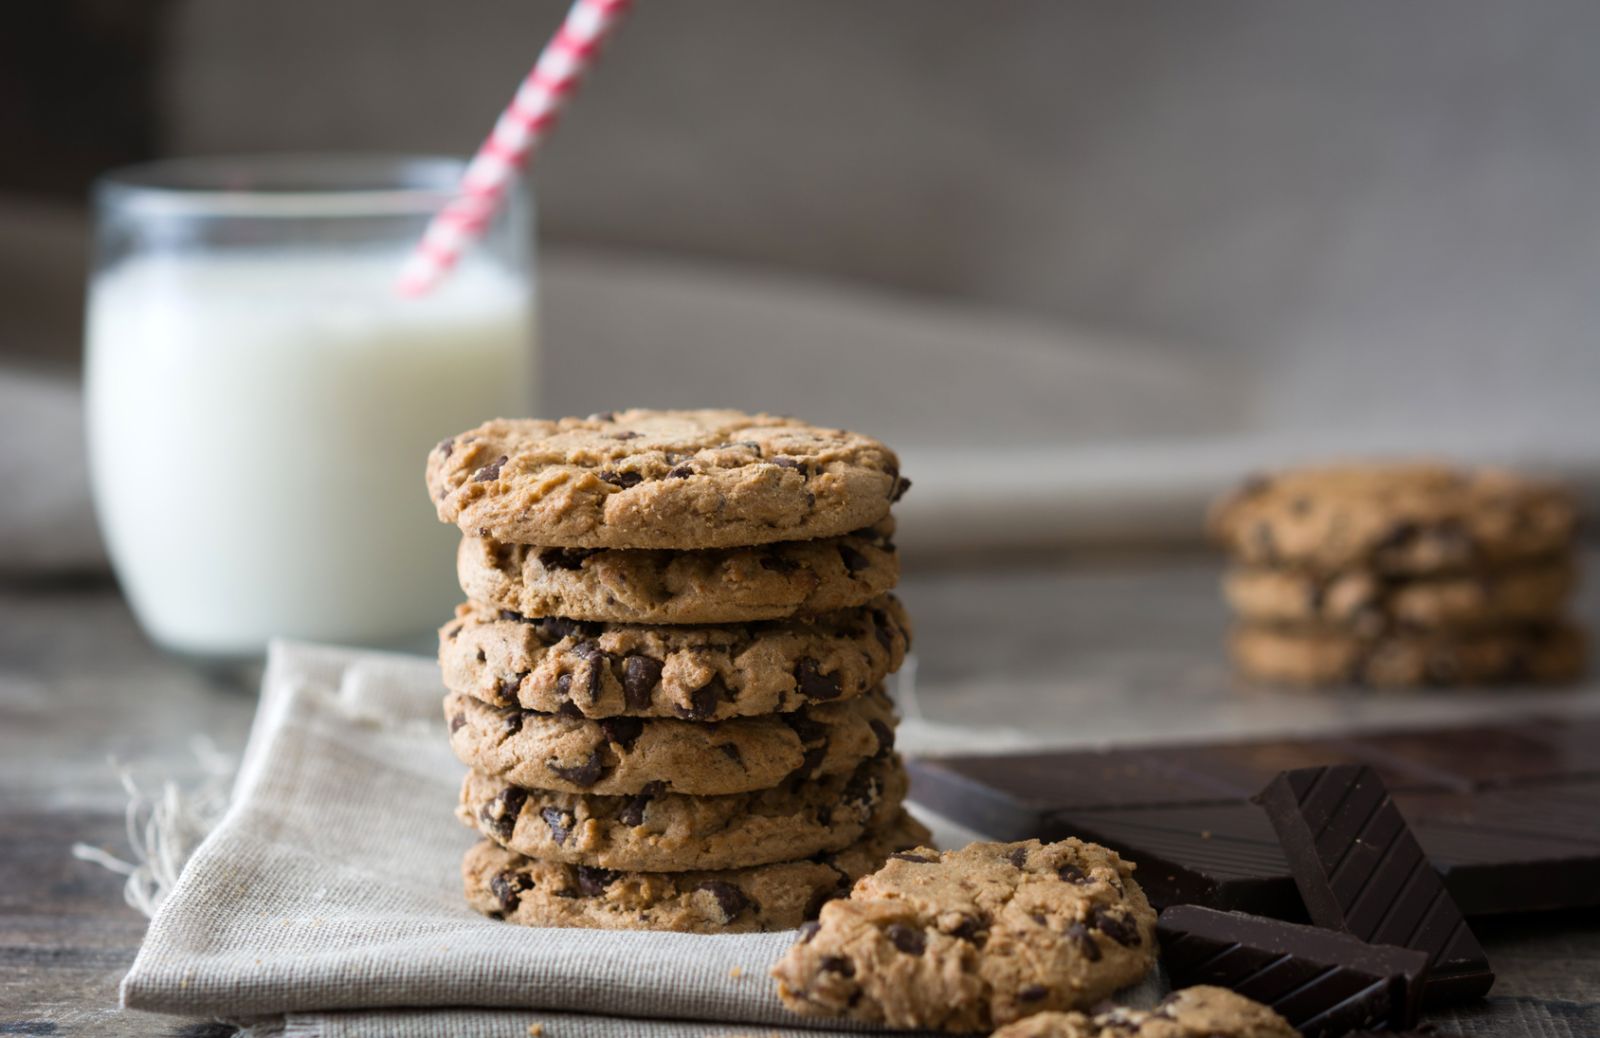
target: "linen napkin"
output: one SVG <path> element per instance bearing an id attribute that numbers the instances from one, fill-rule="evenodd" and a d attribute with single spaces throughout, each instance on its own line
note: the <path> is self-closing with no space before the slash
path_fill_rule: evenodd
<path id="1" fill-rule="evenodd" d="M 553 1038 L 798 1033 L 808 1022 L 782 1009 L 767 970 L 793 941 L 793 933 L 717 935 L 522 928 L 485 919 L 466 907 L 460 887 L 459 859 L 475 837 L 452 817 L 462 768 L 448 749 L 438 703 L 443 693 L 435 663 L 417 658 L 278 643 L 270 651 L 260 704 L 227 813 L 195 852 L 159 908 L 121 991 L 126 1008 L 252 1023 L 259 1033 L 304 1036 L 470 1036 L 547 1034 Z"/>

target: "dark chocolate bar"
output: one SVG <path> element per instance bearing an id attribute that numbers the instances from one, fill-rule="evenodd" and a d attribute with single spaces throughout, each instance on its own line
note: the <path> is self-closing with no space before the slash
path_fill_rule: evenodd
<path id="1" fill-rule="evenodd" d="M 1303 766 L 1357 763 L 1373 766 L 1389 787 L 1421 845 L 1465 914 L 1480 915 L 1600 904 L 1600 782 L 1600 720 L 1535 719 L 1511 724 L 1377 733 L 1355 736 L 919 760 L 912 762 L 912 799 L 991 837 L 1006 840 L 1079 836 L 1107 844 L 1142 866 L 1139 881 L 1158 905 L 1190 902 L 1293 919 L 1306 917 L 1273 832 L 1247 799 L 1280 771 Z"/>
<path id="2" fill-rule="evenodd" d="M 1136 879 L 1156 907 L 1194 903 L 1282 918 L 1305 919 L 1304 910 L 1273 830 L 1257 807 L 1242 802 L 1114 811 L 1088 811 L 1046 819 L 1040 838 L 1048 840 L 1076 837 L 1107 846 L 1137 864 Z"/>
<path id="3" fill-rule="evenodd" d="M 1162 911 L 1158 924 L 1162 960 L 1174 987 L 1207 984 L 1229 988 L 1275 1010 L 1307 1038 L 1335 1038 L 1357 1028 L 1403 1029 L 1415 1023 L 1428 954 L 1422 951 L 1367 943 L 1344 933 L 1233 912 L 1223 912 L 1192 905 L 1178 905 Z"/>
<path id="4" fill-rule="evenodd" d="M 1277 777 L 1256 797 L 1274 827 L 1310 919 L 1319 926 L 1346 932 L 1371 943 L 1394 945 L 1426 951 L 1430 960 L 1423 999 L 1427 1005 L 1445 1005 L 1482 997 L 1494 982 L 1486 955 L 1374 769 L 1356 764 L 1288 771 Z"/>
<path id="5" fill-rule="evenodd" d="M 1468 794 L 1418 794 L 1395 797 L 1411 828 L 1464 914 L 1476 915 L 1499 911 L 1511 903 L 1524 912 L 1594 904 L 1600 884 L 1600 781 L 1578 780 L 1489 790 Z"/>

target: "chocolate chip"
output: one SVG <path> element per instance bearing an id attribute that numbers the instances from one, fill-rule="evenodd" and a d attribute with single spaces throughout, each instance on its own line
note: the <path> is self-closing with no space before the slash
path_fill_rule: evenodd
<path id="1" fill-rule="evenodd" d="M 583 719 L 585 716 L 578 704 L 567 698 L 558 707 L 555 713 L 559 716 L 576 719 Z M 566 694 L 569 680 L 565 684 L 563 679 L 569 679 L 568 675 L 563 675 L 558 678 L 557 685 L 557 693 Z"/>
<path id="2" fill-rule="evenodd" d="M 500 702 L 515 702 L 523 675 L 514 675 L 500 679 L 496 691 Z"/>
<path id="3" fill-rule="evenodd" d="M 1028 848 L 1025 846 L 1019 846 L 1010 850 L 1006 855 L 1006 859 L 1016 868 L 1021 869 L 1025 867 L 1028 853 Z"/>
<path id="4" fill-rule="evenodd" d="M 828 744 L 826 739 L 820 745 L 809 747 L 804 751 L 802 761 L 792 774 L 796 777 L 812 777 L 825 759 L 827 754 Z"/>
<path id="5" fill-rule="evenodd" d="M 643 434 L 630 430 L 624 430 L 611 434 L 609 438 L 617 440 L 624 441 L 638 438 Z"/>
<path id="6" fill-rule="evenodd" d="M 576 882 L 579 893 L 586 897 L 594 897 L 603 894 L 610 883 L 616 879 L 618 874 L 614 871 L 588 866 L 579 865 L 574 867 Z"/>
<path id="7" fill-rule="evenodd" d="M 884 756 L 891 752 L 895 744 L 895 735 L 893 729 L 884 722 L 877 719 L 871 719 L 868 723 L 877 740 L 876 756 Z"/>
<path id="8" fill-rule="evenodd" d="M 867 558 L 847 545 L 841 544 L 836 548 L 846 569 L 852 575 L 868 568 L 871 564 Z"/>
<path id="9" fill-rule="evenodd" d="M 509 839 L 514 831 L 516 821 L 526 800 L 527 794 L 524 790 L 514 787 L 506 787 L 493 797 L 480 812 L 480 818 L 490 829 L 495 836 L 502 841 Z"/>
<path id="10" fill-rule="evenodd" d="M 1320 616 L 1324 607 L 1327 589 L 1327 582 L 1320 578 L 1312 577 L 1307 588 L 1306 603 L 1308 610 L 1313 617 Z"/>
<path id="11" fill-rule="evenodd" d="M 467 719 L 463 713 L 458 713 L 451 717 L 449 724 L 449 729 L 452 734 L 467 724 Z"/>
<path id="12" fill-rule="evenodd" d="M 625 702 L 630 709 L 641 710 L 649 707 L 653 691 L 662 675 L 663 663 L 646 655 L 628 655 L 623 662 L 624 672 L 623 688 Z"/>
<path id="13" fill-rule="evenodd" d="M 640 718 L 625 716 L 600 718 L 597 722 L 607 740 L 620 746 L 625 750 L 631 750 L 634 744 L 642 733 L 645 722 Z"/>
<path id="14" fill-rule="evenodd" d="M 762 568 L 768 571 L 786 574 L 794 572 L 800 568 L 798 563 L 781 555 L 770 554 L 762 557 L 760 561 Z"/>
<path id="15" fill-rule="evenodd" d="M 804 746 L 821 741 L 825 741 L 829 731 L 829 726 L 817 721 L 804 711 L 799 711 L 780 715 L 781 719 L 793 730 Z"/>
<path id="16" fill-rule="evenodd" d="M 1461 560 L 1470 555 L 1473 546 L 1471 536 L 1459 520 L 1443 520 L 1435 527 L 1432 533 L 1433 544 L 1453 560 Z"/>
<path id="17" fill-rule="evenodd" d="M 1084 885 L 1092 882 L 1087 874 L 1078 866 L 1069 863 L 1060 867 L 1058 871 L 1058 876 L 1061 880 L 1075 884 Z"/>
<path id="18" fill-rule="evenodd" d="M 1029 984 L 1019 989 L 1017 996 L 1019 1001 L 1028 1002 L 1040 1001 L 1048 995 L 1048 989 L 1038 984 Z"/>
<path id="19" fill-rule="evenodd" d="M 913 482 L 907 478 L 901 477 L 895 483 L 891 491 L 890 498 L 891 503 L 898 502 L 910 488 Z"/>
<path id="20" fill-rule="evenodd" d="M 1065 929 L 1066 936 L 1073 940 L 1078 946 L 1083 957 L 1091 962 L 1098 962 L 1101 957 L 1101 952 L 1095 940 L 1089 930 L 1080 923 L 1074 922 Z"/>
<path id="21" fill-rule="evenodd" d="M 552 806 L 541 809 L 541 816 L 549 828 L 552 837 L 558 845 L 564 845 L 575 823 L 575 818 L 573 814 L 567 811 Z"/>
<path id="22" fill-rule="evenodd" d="M 528 618 L 513 610 L 502 608 L 498 610 L 498 618 L 503 621 L 526 623 L 532 622 Z"/>
<path id="23" fill-rule="evenodd" d="M 603 624 L 579 621 L 558 617 L 546 617 L 528 621 L 533 624 L 541 639 L 548 644 L 553 644 L 569 637 L 582 639 L 598 637 L 604 630 Z"/>
<path id="24" fill-rule="evenodd" d="M 885 934 L 893 945 L 903 953 L 911 955 L 920 955 L 924 953 L 926 943 L 924 934 L 921 930 L 899 923 L 893 923 L 886 928 Z"/>
<path id="25" fill-rule="evenodd" d="M 921 855 L 911 852 L 894 852 L 889 855 L 890 858 L 916 863 L 928 864 L 937 863 L 937 857 Z"/>
<path id="26" fill-rule="evenodd" d="M 526 712 L 519 707 L 513 706 L 501 712 L 500 720 L 503 733 L 507 735 L 515 735 L 521 732 L 524 725 Z"/>
<path id="27" fill-rule="evenodd" d="M 948 931 L 950 936 L 976 943 L 980 935 L 986 928 L 987 924 L 985 920 L 972 916 L 962 916 L 961 921 Z M 930 862 L 934 859 L 922 859 Z"/>
<path id="28" fill-rule="evenodd" d="M 573 645 L 571 649 L 572 654 L 582 660 L 589 661 L 598 657 L 603 658 L 609 655 L 593 640 L 582 640 Z"/>
<path id="29" fill-rule="evenodd" d="M 473 477 L 473 482 L 484 482 L 498 479 L 503 465 L 508 460 L 508 456 L 502 455 L 495 461 L 477 470 Z"/>
<path id="30" fill-rule="evenodd" d="M 708 880 L 700 883 L 695 889 L 709 893 L 715 901 L 722 915 L 722 923 L 731 923 L 750 903 L 749 898 L 737 887 L 727 882 L 715 880 Z"/>
<path id="31" fill-rule="evenodd" d="M 454 442 L 450 437 L 442 440 L 437 444 L 435 449 L 441 454 L 441 457 L 446 458 L 450 457 L 453 452 Z"/>
<path id="32" fill-rule="evenodd" d="M 772 460 L 773 463 L 781 467 L 797 471 L 804 477 L 809 477 L 810 469 L 807 464 L 791 457 L 783 456 L 775 456 Z"/>
<path id="33" fill-rule="evenodd" d="M 632 827 L 641 826 L 648 805 L 664 786 L 658 782 L 652 782 L 642 791 L 631 799 L 618 814 L 618 819 L 622 824 Z"/>
<path id="34" fill-rule="evenodd" d="M 763 453 L 761 445 L 754 441 L 741 441 L 735 445 L 740 446 L 754 453 L 757 457 L 761 457 Z"/>
<path id="35" fill-rule="evenodd" d="M 595 749 L 582 764 L 566 767 L 550 762 L 545 763 L 546 769 L 558 778 L 573 785 L 586 789 L 596 784 L 605 773 L 604 757 L 602 751 Z"/>
<path id="36" fill-rule="evenodd" d="M 862 768 L 855 772 L 840 794 L 840 802 L 847 805 L 856 805 L 862 808 L 869 808 L 879 799 L 881 792 L 880 784 L 869 769 Z"/>
<path id="37" fill-rule="evenodd" d="M 735 762 L 742 762 L 741 752 L 735 743 L 726 743 L 718 744 L 717 748 L 726 756 L 731 760 Z"/>
<path id="38" fill-rule="evenodd" d="M 682 479 L 687 478 L 694 474 L 693 468 L 688 465 L 678 465 L 668 472 L 668 478 Z"/>
<path id="39" fill-rule="evenodd" d="M 853 963 L 847 958 L 840 956 L 823 956 L 819 961 L 819 966 L 821 970 L 837 974 L 848 978 L 855 976 L 855 969 Z"/>
<path id="40" fill-rule="evenodd" d="M 799 929 L 799 944 L 807 944 L 816 936 L 820 929 L 820 923 L 813 920 L 802 923 Z"/>
<path id="41" fill-rule="evenodd" d="M 572 677 L 571 673 L 563 673 L 557 676 L 555 686 L 557 694 L 565 699 L 570 698 L 570 692 Z"/>
<path id="42" fill-rule="evenodd" d="M 895 626 L 886 613 L 881 610 L 873 609 L 870 614 L 874 627 L 874 635 L 886 652 L 893 654 L 893 635 Z"/>
<path id="43" fill-rule="evenodd" d="M 607 670 L 613 657 L 592 641 L 584 641 L 573 645 L 571 652 L 579 659 L 589 663 L 585 685 L 585 690 L 590 703 L 598 702 L 602 689 L 603 673 Z"/>
<path id="44" fill-rule="evenodd" d="M 690 694 L 690 705 L 686 712 L 689 717 L 699 720 L 705 720 L 713 717 L 728 690 L 720 675 L 714 675 L 708 682 Z"/>
<path id="45" fill-rule="evenodd" d="M 1097 906 L 1090 910 L 1088 921 L 1090 926 L 1106 934 L 1125 947 L 1132 947 L 1141 944 L 1141 938 L 1136 925 L 1130 918 L 1112 913 L 1102 906 Z"/>
<path id="46" fill-rule="evenodd" d="M 505 912 L 514 911 L 520 900 L 520 894 L 532 888 L 534 884 L 529 876 L 510 870 L 506 870 L 496 874 L 489 879 L 489 888 Z"/>
<path id="47" fill-rule="evenodd" d="M 798 690 L 805 697 L 814 701 L 825 701 L 838 698 L 843 692 L 838 677 L 825 675 L 820 672 L 818 661 L 809 657 L 802 657 L 797 662 L 794 672 Z"/>
<path id="48" fill-rule="evenodd" d="M 602 471 L 598 475 L 601 480 L 623 489 L 627 489 L 635 486 L 642 482 L 644 477 L 636 472 L 618 472 Z"/>
<path id="49" fill-rule="evenodd" d="M 586 559 L 596 553 L 596 549 L 548 548 L 540 551 L 537 558 L 545 569 L 579 570 Z"/>
<path id="50" fill-rule="evenodd" d="M 1375 545 L 1376 550 L 1381 552 L 1394 550 L 1402 547 L 1415 540 L 1421 531 L 1417 523 L 1410 521 L 1399 521 L 1392 525 L 1384 534 Z"/>

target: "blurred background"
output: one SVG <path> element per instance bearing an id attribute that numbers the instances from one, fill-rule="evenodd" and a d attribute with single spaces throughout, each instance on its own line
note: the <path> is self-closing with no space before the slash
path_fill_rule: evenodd
<path id="1" fill-rule="evenodd" d="M 1591 483 L 1599 456 L 1600 117 L 1595 112 L 1600 7 L 1574 0 L 1319 4 L 907 0 L 642 3 L 538 163 L 543 415 L 558 416 L 634 403 L 772 408 L 881 435 L 903 450 L 919 490 L 905 501 L 907 547 L 915 551 L 1125 540 L 1194 542 L 1203 498 L 1252 467 L 1326 453 L 1432 452 L 1533 463 Z M 266 151 L 372 150 L 468 154 L 563 12 L 562 3 L 183 0 L 69 0 L 12 7 L 0 49 L 0 457 L 1 567 L 25 571 L 103 566 L 86 503 L 77 394 L 91 179 L 108 167 L 164 156 Z"/>

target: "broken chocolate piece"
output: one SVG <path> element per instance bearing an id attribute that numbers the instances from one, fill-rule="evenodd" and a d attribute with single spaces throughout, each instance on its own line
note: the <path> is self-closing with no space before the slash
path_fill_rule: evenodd
<path id="1" fill-rule="evenodd" d="M 1175 987 L 1204 984 L 1225 987 L 1274 1009 L 1307 1038 L 1332 1038 L 1354 1028 L 1384 1027 L 1398 1030 L 1414 1025 L 1429 955 L 1422 951 L 1368 943 L 1336 931 L 1190 905 L 1166 908 L 1157 922 L 1163 962 Z"/>
<path id="2" fill-rule="evenodd" d="M 1274 828 L 1309 916 L 1319 926 L 1348 933 L 1368 942 L 1418 949 L 1429 954 L 1429 972 L 1424 989 L 1424 1003 L 1429 1006 L 1448 1005 L 1482 997 L 1494 982 L 1486 955 L 1375 771 L 1365 766 L 1339 765 L 1282 772 L 1256 797 Z"/>

